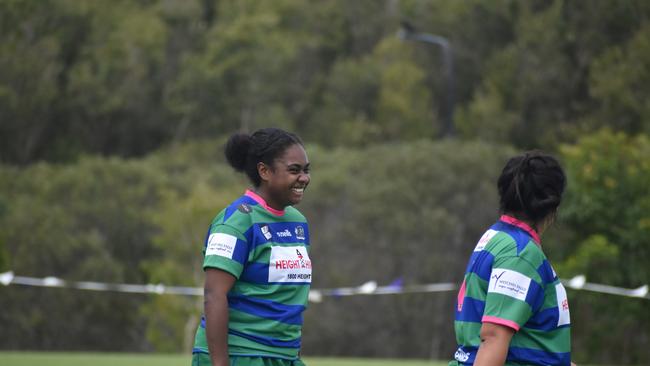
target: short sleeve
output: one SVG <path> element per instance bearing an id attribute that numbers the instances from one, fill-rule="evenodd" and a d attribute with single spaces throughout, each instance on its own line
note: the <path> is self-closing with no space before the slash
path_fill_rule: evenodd
<path id="1" fill-rule="evenodd" d="M 507 326 L 517 331 L 526 323 L 533 313 L 534 306 L 544 295 L 541 279 L 536 270 L 529 262 L 519 257 L 496 258 L 491 271 L 482 321 Z"/>
<path id="2" fill-rule="evenodd" d="M 245 263 L 248 257 L 248 250 L 249 246 L 244 235 L 234 228 L 230 226 L 221 224 L 212 227 L 205 243 L 205 247 L 203 269 L 214 268 L 228 272 L 237 278 L 241 275 Z"/>

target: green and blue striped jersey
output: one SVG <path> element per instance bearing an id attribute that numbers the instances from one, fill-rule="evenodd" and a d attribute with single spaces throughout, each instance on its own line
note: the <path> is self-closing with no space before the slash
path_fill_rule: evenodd
<path id="1" fill-rule="evenodd" d="M 540 241 L 536 232 L 526 224 L 512 217 L 504 215 L 481 238 L 470 258 L 458 296 L 455 318 L 455 328 L 458 347 L 452 365 L 473 365 L 480 343 L 480 331 L 483 321 L 508 326 L 516 331 L 511 340 L 505 365 L 570 365 L 570 317 L 566 291 L 539 245 Z"/>
<path id="2" fill-rule="evenodd" d="M 231 273 L 237 280 L 228 295 L 229 314 L 228 335 L 229 355 L 255 356 L 296 359 L 300 350 L 303 312 L 306 308 L 311 281 L 312 269 L 309 253 L 309 231 L 305 217 L 296 209 L 290 206 L 281 212 L 268 206 L 261 197 L 250 190 L 218 214 L 211 224 L 204 245 L 204 269 L 215 268 Z M 193 352 L 208 353 L 204 317 L 197 330 Z"/>

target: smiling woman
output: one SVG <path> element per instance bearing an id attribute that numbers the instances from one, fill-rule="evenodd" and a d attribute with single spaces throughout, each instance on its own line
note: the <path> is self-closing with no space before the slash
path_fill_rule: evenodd
<path id="1" fill-rule="evenodd" d="M 306 307 L 312 277 L 308 226 L 305 218 L 293 205 L 300 203 L 310 180 L 309 161 L 301 140 L 294 134 L 275 128 L 265 128 L 249 134 L 235 134 L 228 140 L 225 150 L 226 159 L 234 169 L 247 175 L 253 187 L 223 210 L 212 221 L 205 240 L 203 267 L 205 271 L 204 300 L 204 316 L 197 330 L 193 352 L 192 364 L 196 366 L 251 365 L 302 365 L 299 355 L 301 342 L 302 314 Z"/>

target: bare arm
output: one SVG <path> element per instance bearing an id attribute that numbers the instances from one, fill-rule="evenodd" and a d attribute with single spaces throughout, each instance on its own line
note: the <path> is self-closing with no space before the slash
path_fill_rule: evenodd
<path id="1" fill-rule="evenodd" d="M 476 366 L 503 366 L 505 362 L 510 342 L 515 331 L 511 328 L 501 325 L 486 322 L 482 324 L 480 334 L 481 342 L 474 364 Z"/>
<path id="2" fill-rule="evenodd" d="M 213 366 L 229 366 L 229 360 L 227 340 L 228 334 L 228 308 L 227 293 L 232 287 L 235 281 L 235 277 L 227 272 L 221 270 L 208 268 L 205 272 L 204 299 L 204 311 L 206 323 L 206 334 L 211 360 Z"/>

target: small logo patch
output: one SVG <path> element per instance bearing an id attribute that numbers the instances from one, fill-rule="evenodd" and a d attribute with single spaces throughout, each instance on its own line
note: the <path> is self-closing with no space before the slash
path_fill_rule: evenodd
<path id="1" fill-rule="evenodd" d="M 280 232 L 276 232 L 276 235 L 279 237 L 292 237 L 292 236 L 291 232 L 287 229 L 284 229 L 286 230 Z"/>
<path id="2" fill-rule="evenodd" d="M 252 209 L 249 204 L 243 203 L 236 208 L 241 212 L 247 214 L 251 213 L 252 211 Z"/>
<path id="3" fill-rule="evenodd" d="M 296 239 L 303 240 L 305 239 L 305 232 L 303 227 L 299 225 L 295 228 Z"/>
<path id="4" fill-rule="evenodd" d="M 272 234 L 271 233 L 268 225 L 264 225 L 260 228 L 263 235 L 267 240 L 270 240 L 272 238 Z"/>
<path id="5" fill-rule="evenodd" d="M 456 351 L 454 356 L 457 361 L 462 362 L 466 362 L 469 360 L 471 353 L 465 352 L 460 348 Z"/>

